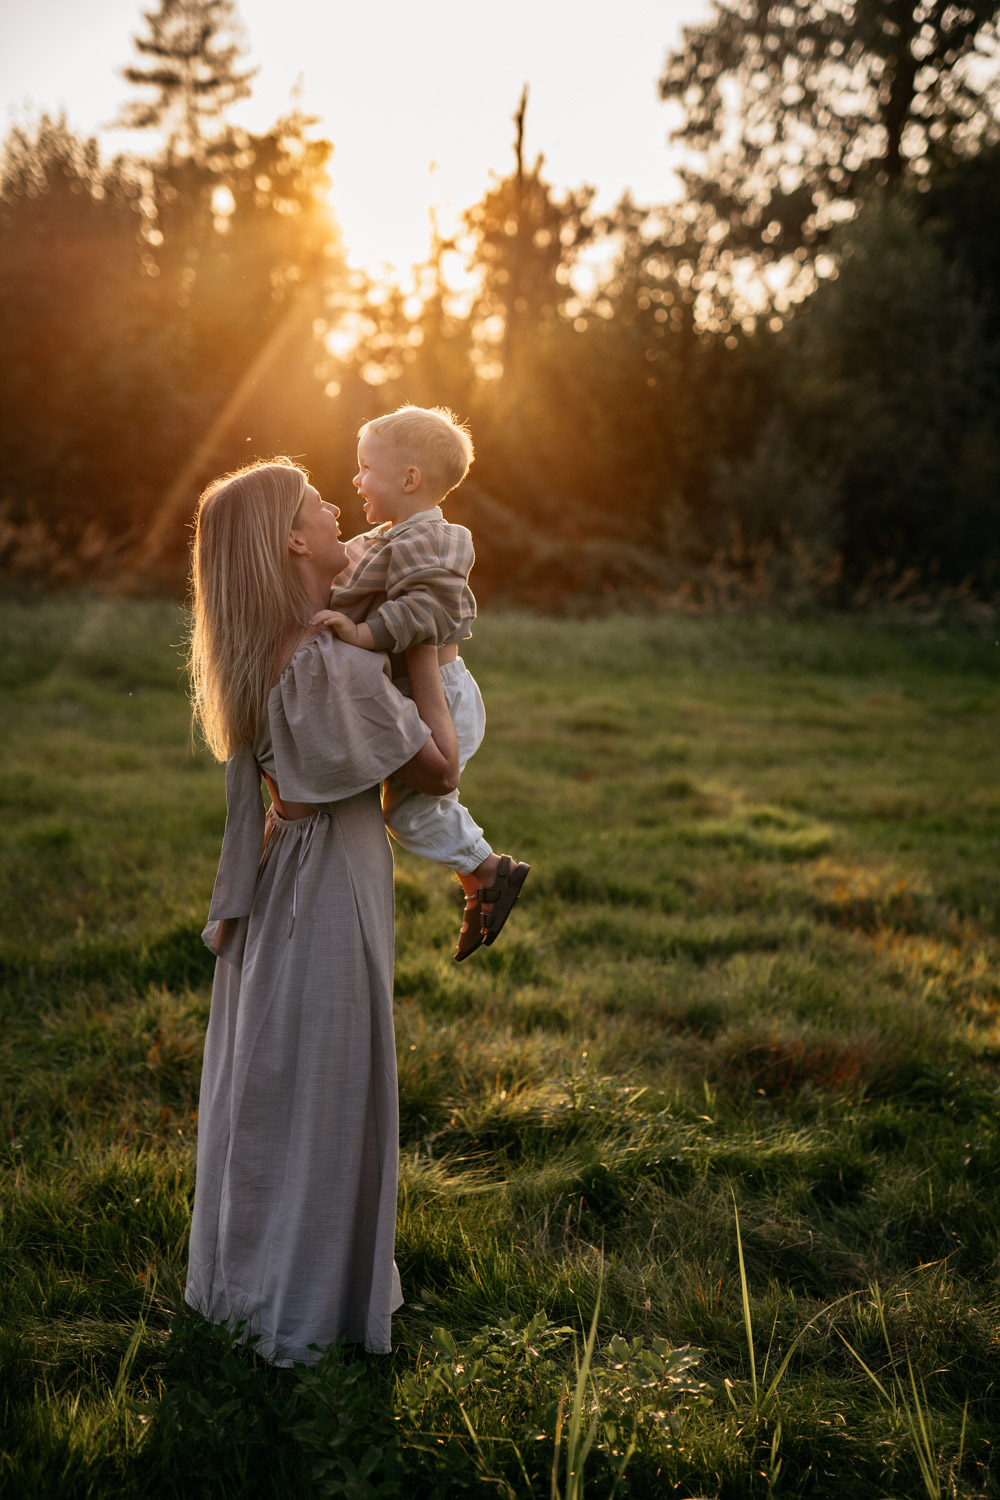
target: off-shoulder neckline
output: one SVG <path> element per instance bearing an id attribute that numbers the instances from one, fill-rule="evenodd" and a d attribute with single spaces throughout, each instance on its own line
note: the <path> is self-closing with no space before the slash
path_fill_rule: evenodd
<path id="1" fill-rule="evenodd" d="M 331 634 L 323 625 L 311 628 L 311 634 L 301 635 L 297 643 L 285 659 L 269 689 L 269 696 L 277 687 L 292 663 L 294 659 L 303 648 L 318 640 L 323 633 Z"/>
<path id="2" fill-rule="evenodd" d="M 369 657 L 378 653 L 368 652 L 342 641 L 327 627 L 319 626 L 310 634 L 299 641 L 286 660 L 268 693 L 268 698 L 275 691 L 300 652 L 315 644 L 327 644 L 331 649 L 337 647 L 349 652 L 359 652 L 362 657 Z"/>

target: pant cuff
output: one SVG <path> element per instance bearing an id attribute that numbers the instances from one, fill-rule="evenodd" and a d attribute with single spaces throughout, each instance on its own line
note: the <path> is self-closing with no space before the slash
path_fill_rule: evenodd
<path id="1" fill-rule="evenodd" d="M 454 863 L 452 867 L 457 873 L 465 875 L 473 873 L 493 852 L 492 848 L 484 839 L 480 839 L 476 844 L 470 854 L 464 858 Z"/>

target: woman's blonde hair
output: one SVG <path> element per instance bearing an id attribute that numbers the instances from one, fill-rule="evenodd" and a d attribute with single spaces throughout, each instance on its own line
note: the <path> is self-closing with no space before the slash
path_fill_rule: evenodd
<path id="1" fill-rule="evenodd" d="M 191 576 L 193 621 L 188 659 L 194 720 L 214 757 L 223 762 L 239 745 L 254 744 L 262 722 L 281 644 L 291 630 L 306 625 L 312 613 L 288 550 L 288 537 L 308 482 L 307 475 L 288 458 L 280 457 L 268 462 L 258 462 L 211 482 L 202 494 L 196 514 Z"/>

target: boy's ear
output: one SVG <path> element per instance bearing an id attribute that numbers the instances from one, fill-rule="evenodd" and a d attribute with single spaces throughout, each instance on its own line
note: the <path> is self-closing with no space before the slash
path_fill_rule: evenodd
<path id="1" fill-rule="evenodd" d="M 403 483 L 403 487 L 404 493 L 411 493 L 419 487 L 422 477 L 420 469 L 415 466 L 408 466 L 404 472 Z"/>

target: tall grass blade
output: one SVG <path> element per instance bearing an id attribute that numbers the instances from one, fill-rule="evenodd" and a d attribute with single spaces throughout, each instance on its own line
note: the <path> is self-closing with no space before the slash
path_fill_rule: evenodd
<path id="1" fill-rule="evenodd" d="M 884 1304 L 878 1287 L 872 1289 L 872 1299 L 894 1373 L 894 1390 L 890 1393 L 843 1334 L 839 1334 L 843 1343 L 894 1411 L 900 1410 L 912 1444 L 925 1491 L 930 1500 L 941 1500 L 942 1490 L 932 1425 L 930 1421 L 926 1392 L 922 1380 L 919 1385 L 907 1350 L 907 1370 L 911 1396 L 907 1395 L 905 1387 L 897 1374 L 884 1313 Z M 961 1431 L 958 1462 L 960 1468 L 964 1449 L 968 1404 L 966 1398 Z"/>
<path id="2" fill-rule="evenodd" d="M 120 1403 L 140 1347 L 146 1332 L 149 1310 L 152 1305 L 156 1284 L 156 1272 L 150 1268 L 149 1275 L 140 1315 L 134 1327 L 127 1346 L 121 1360 L 112 1391 L 112 1406 L 117 1407 Z"/>
<path id="3" fill-rule="evenodd" d="M 808 1330 L 842 1303 L 851 1299 L 856 1293 L 849 1293 L 824 1307 L 804 1324 L 789 1347 L 771 1381 L 762 1391 L 758 1388 L 753 1341 L 753 1329 L 738 1210 L 732 1190 L 738 1259 L 740 1274 L 742 1303 L 751 1374 L 754 1408 L 760 1411 L 765 1410 L 773 1400 L 791 1360 Z M 777 1321 L 776 1313 L 761 1380 L 765 1380 L 770 1361 Z M 731 1391 L 727 1382 L 727 1390 L 732 1401 Z"/>
<path id="4" fill-rule="evenodd" d="M 962 1424 L 960 1434 L 959 1448 L 957 1457 L 956 1466 L 957 1470 L 960 1471 L 963 1463 L 967 1427 L 968 1409 L 969 1401 L 967 1396 L 963 1406 Z"/>
<path id="5" fill-rule="evenodd" d="M 560 1394 L 556 1416 L 551 1474 L 550 1500 L 560 1500 L 558 1475 L 564 1416 L 565 1386 Z"/>
<path id="6" fill-rule="evenodd" d="M 848 1351 L 861 1367 L 883 1397 L 895 1408 L 897 1402 L 862 1357 L 840 1330 L 835 1330 Z"/>
<path id="7" fill-rule="evenodd" d="M 792 1341 L 770 1383 L 764 1391 L 762 1398 L 762 1407 L 766 1408 L 772 1401 L 794 1355 L 807 1332 L 823 1318 L 832 1313 L 839 1305 L 854 1298 L 858 1293 L 848 1293 L 825 1306 L 805 1323 Z"/>
<path id="8" fill-rule="evenodd" d="M 750 1366 L 754 1407 L 758 1406 L 758 1391 L 753 1336 L 753 1329 L 740 1227 L 739 1215 L 734 1192 L 731 1187 L 733 1203 L 741 1288 L 742 1306 Z"/>
<path id="9" fill-rule="evenodd" d="M 909 1353 L 907 1353 L 907 1365 L 914 1406 L 910 1409 L 908 1401 L 904 1401 L 904 1410 L 925 1488 L 931 1500 L 939 1500 L 941 1489 L 932 1431 L 927 1410 L 926 1391 L 922 1384 L 919 1392 Z"/>
<path id="10" fill-rule="evenodd" d="M 771 1444 L 770 1461 L 767 1476 L 768 1487 L 773 1490 L 778 1481 L 781 1472 L 783 1460 L 780 1455 L 780 1447 L 782 1435 L 782 1423 L 779 1419 L 775 1424 Z"/>
<path id="11" fill-rule="evenodd" d="M 556 1449 L 553 1465 L 553 1500 L 582 1500 L 584 1493 L 584 1470 L 597 1430 L 600 1414 L 596 1406 L 588 1428 L 584 1433 L 584 1411 L 588 1388 L 592 1385 L 591 1370 L 603 1280 L 603 1270 L 590 1326 L 585 1341 L 582 1358 L 577 1358 L 575 1383 L 566 1438 L 565 1467 L 565 1487 L 561 1497 L 558 1490 L 557 1470 L 562 1418 L 563 1402 L 561 1397 L 556 1429 Z"/>

